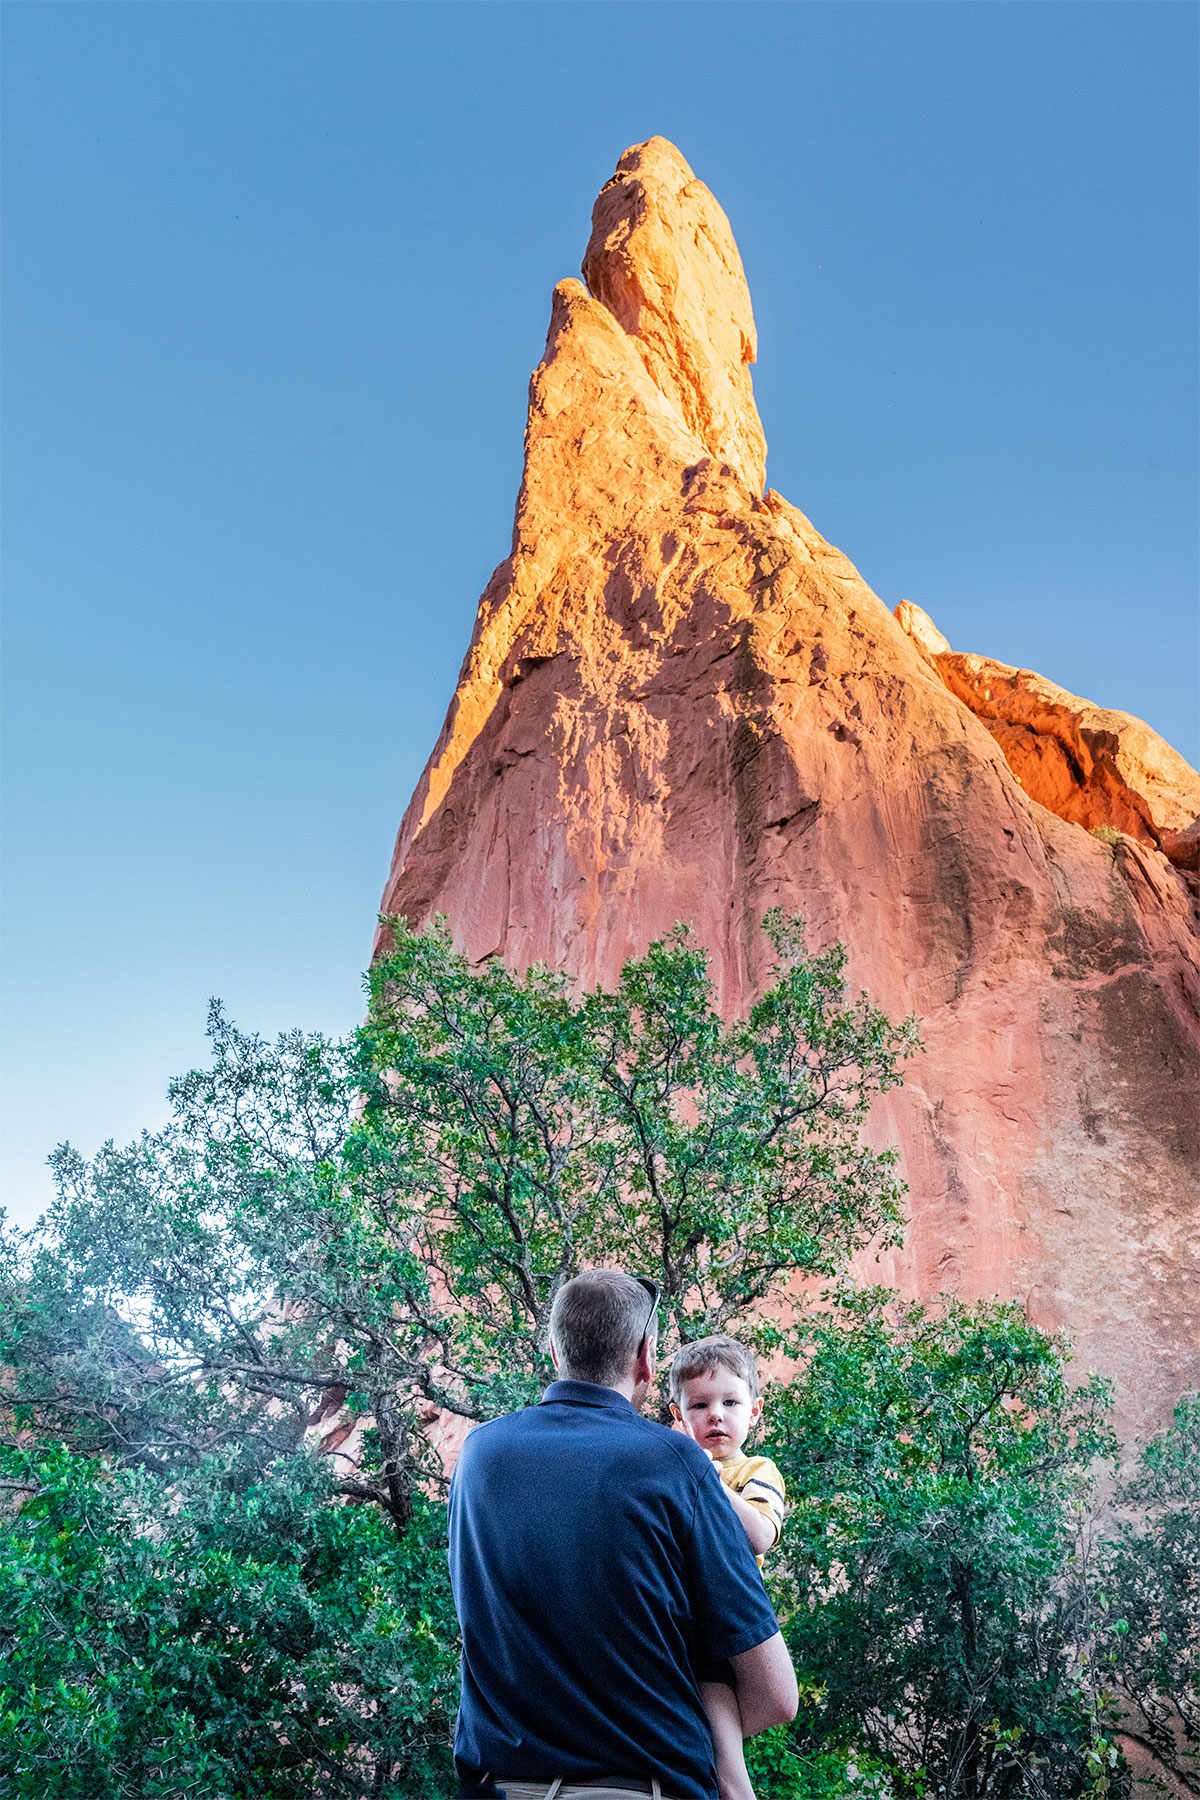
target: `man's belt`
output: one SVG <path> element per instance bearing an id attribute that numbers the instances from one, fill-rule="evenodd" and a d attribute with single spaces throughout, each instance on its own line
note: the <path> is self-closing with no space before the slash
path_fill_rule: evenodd
<path id="1" fill-rule="evenodd" d="M 585 1778 L 574 1776 L 563 1777 L 563 1786 L 575 1789 L 615 1790 L 648 1796 L 654 1793 L 654 1784 L 651 1780 L 624 1776 L 614 1776 Z M 495 1782 L 502 1790 L 506 1783 L 520 1783 L 524 1785 L 539 1785 L 545 1781 L 545 1777 L 522 1777 L 514 1774 L 494 1777 Z"/>
<path id="2" fill-rule="evenodd" d="M 564 1785 L 585 1789 L 615 1789 L 649 1796 L 653 1791 L 653 1784 L 648 1780 L 624 1777 L 607 1777 L 583 1779 L 566 1778 Z"/>

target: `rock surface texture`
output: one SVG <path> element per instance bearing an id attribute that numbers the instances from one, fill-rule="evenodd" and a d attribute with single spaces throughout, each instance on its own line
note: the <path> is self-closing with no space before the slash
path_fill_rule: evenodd
<path id="1" fill-rule="evenodd" d="M 627 151 L 596 204 L 584 275 L 557 287 L 545 355 L 531 382 L 525 465 L 510 555 L 490 579 L 446 723 L 402 825 L 382 908 L 418 924 L 443 911 L 470 955 L 566 967 L 585 983 L 612 982 L 624 960 L 683 918 L 709 947 L 723 1007 L 742 1009 L 769 973 L 760 918 L 774 904 L 804 912 L 814 944 L 847 941 L 852 979 L 894 1015 L 918 1013 L 927 1047 L 872 1119 L 876 1139 L 900 1144 L 912 1216 L 905 1249 L 871 1272 L 912 1292 L 1017 1297 L 1037 1324 L 1071 1331 L 1081 1360 L 1116 1378 L 1125 1425 L 1149 1427 L 1200 1369 L 1200 1224 L 1196 1204 L 1200 991 L 1194 861 L 1195 775 L 1140 721 L 1091 707 L 1034 676 L 954 652 L 915 607 L 898 620 L 800 512 L 762 485 L 765 447 L 749 383 L 756 342 L 750 301 L 728 220 L 676 149 L 659 137 Z M 1125 834 L 1110 844 L 1089 833 L 1099 823 Z"/>

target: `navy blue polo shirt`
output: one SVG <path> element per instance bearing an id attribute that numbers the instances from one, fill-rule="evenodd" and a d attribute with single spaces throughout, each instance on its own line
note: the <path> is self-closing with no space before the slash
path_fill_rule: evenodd
<path id="1" fill-rule="evenodd" d="M 485 1772 L 514 1779 L 657 1777 L 667 1793 L 689 1800 L 718 1800 L 710 1735 L 698 1692 L 697 1667 L 748 1651 L 779 1629 L 748 1542 L 710 1459 L 692 1439 L 645 1419 L 615 1390 L 587 1382 L 555 1381 L 540 1404 L 475 1428 L 465 1440 L 450 1489 L 450 1571 L 463 1640 L 462 1689 L 454 1755 L 465 1792 L 480 1786 Z"/>

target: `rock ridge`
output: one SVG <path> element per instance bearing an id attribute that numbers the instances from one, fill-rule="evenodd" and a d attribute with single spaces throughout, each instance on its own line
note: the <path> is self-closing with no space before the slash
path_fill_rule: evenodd
<path id="1" fill-rule="evenodd" d="M 1197 871 L 1200 833 L 1200 775 L 1158 734 L 1134 715 L 1093 705 L 1035 673 L 974 654 L 956 654 L 923 610 L 904 600 L 896 609 L 897 619 L 950 690 L 987 725 L 1028 795 L 1059 816 L 1091 830 L 1113 828 L 1164 854 L 1181 869 Z"/>

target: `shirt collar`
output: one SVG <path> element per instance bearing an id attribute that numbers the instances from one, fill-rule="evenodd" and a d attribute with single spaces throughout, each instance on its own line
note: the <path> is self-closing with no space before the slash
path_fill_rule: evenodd
<path id="1" fill-rule="evenodd" d="M 560 1403 L 592 1407 L 637 1415 L 630 1401 L 617 1390 L 591 1382 L 562 1378 L 551 1383 L 543 1393 L 542 1404 Z"/>

